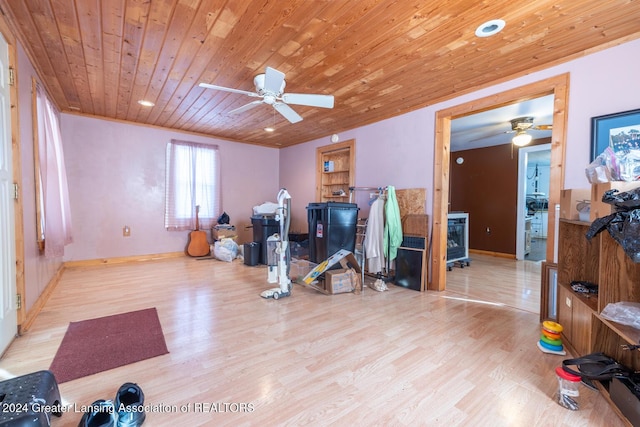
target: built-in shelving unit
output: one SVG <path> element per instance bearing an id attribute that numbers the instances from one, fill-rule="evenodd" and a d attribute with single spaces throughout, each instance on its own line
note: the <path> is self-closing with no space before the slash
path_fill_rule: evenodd
<path id="1" fill-rule="evenodd" d="M 623 345 L 635 345 L 640 343 L 640 330 L 605 319 L 601 316 L 602 310 L 609 304 L 623 301 L 632 302 L 640 302 L 640 264 L 634 263 L 625 253 L 622 247 L 605 230 L 589 241 L 585 238 L 591 223 L 560 218 L 558 240 L 558 321 L 563 327 L 563 341 L 576 357 L 595 352 L 603 352 L 619 362 L 636 370 L 640 370 L 640 352 L 636 350 L 625 350 Z M 598 295 L 586 295 L 572 291 L 571 282 L 575 280 L 582 280 L 599 284 Z M 605 398 L 615 407 L 609 396 L 607 383 L 596 383 Z M 625 422 L 631 425 L 617 407 L 616 410 Z"/>
<path id="2" fill-rule="evenodd" d="M 354 187 L 355 177 L 354 167 L 355 163 L 355 140 L 349 140 L 347 141 L 317 148 L 316 189 L 316 201 L 321 202 L 331 201 L 338 202 L 348 202 L 349 198 L 349 187 Z"/>

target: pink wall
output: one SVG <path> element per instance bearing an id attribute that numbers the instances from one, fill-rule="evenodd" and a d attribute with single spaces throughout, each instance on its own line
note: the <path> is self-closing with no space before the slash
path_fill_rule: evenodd
<path id="1" fill-rule="evenodd" d="M 432 145 L 428 144 L 429 136 L 424 134 L 425 125 L 431 120 L 422 109 L 371 125 L 338 134 L 341 142 L 355 138 L 355 187 L 381 187 L 391 185 L 398 189 L 407 188 L 423 188 L 430 184 L 433 159 Z M 331 144 L 330 136 L 280 150 L 280 181 L 282 186 L 288 188 L 292 198 L 292 227 L 301 230 L 307 230 L 306 206 L 315 199 L 315 159 L 317 147 Z M 357 202 L 363 211 L 359 214 L 363 217 L 368 207 L 365 198 L 363 203 Z M 363 199 L 361 194 L 358 200 Z"/>
<path id="2" fill-rule="evenodd" d="M 166 231 L 164 227 L 165 156 L 166 144 L 173 138 L 219 145 L 222 170 L 222 205 L 235 225 L 244 227 L 249 224 L 253 206 L 275 199 L 278 189 L 279 150 L 175 132 L 157 128 L 67 114 L 63 114 L 61 119 L 70 195 L 74 235 L 74 243 L 65 248 L 65 261 L 164 253 L 182 251 L 186 246 L 188 232 Z M 131 237 L 123 237 L 122 229 L 126 225 L 130 227 Z"/>
<path id="3" fill-rule="evenodd" d="M 339 134 L 341 141 L 356 138 L 356 163 L 355 178 L 356 186 L 379 186 L 392 185 L 398 188 L 427 188 L 427 213 L 432 214 L 433 178 L 433 155 L 435 135 L 435 116 L 437 111 L 565 73 L 570 73 L 569 109 L 566 148 L 566 159 L 564 188 L 585 188 L 590 186 L 585 177 L 584 169 L 588 165 L 590 153 L 590 117 L 639 108 L 640 83 L 637 76 L 640 65 L 640 40 L 635 40 L 572 61 L 499 84 L 406 114 L 394 118 L 344 132 Z M 303 216 L 305 206 L 315 198 L 315 158 L 315 147 L 331 144 L 328 136 L 300 145 L 280 150 L 281 165 L 280 184 L 291 189 L 293 215 L 299 218 Z M 327 136 L 335 132 L 331 129 L 327 129 Z M 297 227 L 305 226 L 297 223 Z"/>

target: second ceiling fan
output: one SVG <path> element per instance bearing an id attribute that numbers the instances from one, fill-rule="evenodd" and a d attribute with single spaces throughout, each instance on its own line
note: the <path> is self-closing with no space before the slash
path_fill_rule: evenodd
<path id="1" fill-rule="evenodd" d="M 200 83 L 199 86 L 205 88 L 243 94 L 251 97 L 262 98 L 244 105 L 229 112 L 228 114 L 235 114 L 243 112 L 262 104 L 270 105 L 291 123 L 296 123 L 304 119 L 295 111 L 288 104 L 327 108 L 333 108 L 334 104 L 334 98 L 332 95 L 314 94 L 292 93 L 284 93 L 285 83 L 285 74 L 271 67 L 266 67 L 265 73 L 257 75 L 254 79 L 255 92 L 248 91 L 220 86 L 206 83 Z"/>
<path id="2" fill-rule="evenodd" d="M 520 117 L 510 120 L 512 130 L 504 133 L 517 133 L 512 139 L 513 144 L 517 146 L 523 146 L 528 144 L 532 139 L 532 135 L 526 132 L 530 130 L 552 130 L 552 125 L 548 124 L 535 126 L 533 117 Z"/>

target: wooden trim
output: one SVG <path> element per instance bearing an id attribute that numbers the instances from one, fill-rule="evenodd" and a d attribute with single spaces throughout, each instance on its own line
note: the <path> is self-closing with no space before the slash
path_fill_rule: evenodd
<path id="1" fill-rule="evenodd" d="M 157 254 L 139 255 L 129 256 L 123 257 L 107 258 L 64 262 L 65 268 L 84 267 L 89 266 L 118 264 L 134 262 L 139 262 L 157 260 L 180 257 L 186 257 L 184 251 L 173 252 Z"/>
<path id="2" fill-rule="evenodd" d="M 37 82 L 34 76 L 31 81 L 32 98 L 32 108 L 31 112 L 32 116 L 33 153 L 34 171 L 35 199 L 35 205 L 36 221 L 35 225 L 36 229 L 36 241 L 41 255 L 44 253 L 45 238 L 43 238 L 42 219 L 44 214 L 41 203 L 40 196 L 42 190 L 41 173 L 40 174 L 41 169 L 39 155 L 39 140 L 37 106 Z"/>
<path id="3" fill-rule="evenodd" d="M 453 119 L 550 94 L 554 94 L 554 116 L 551 143 L 551 155 L 549 205 L 554 207 L 560 200 L 560 191 L 564 183 L 564 164 L 569 84 L 569 73 L 560 75 L 476 100 L 471 101 L 436 112 L 434 155 L 433 208 L 432 280 L 429 284 L 429 290 L 442 291 L 446 289 L 446 258 L 447 220 L 449 189 L 449 168 L 451 120 Z M 547 240 L 547 260 L 552 260 L 555 241 L 555 209 L 549 211 L 548 221 L 551 225 Z"/>
<path id="4" fill-rule="evenodd" d="M 554 270 L 557 272 L 557 264 L 549 262 L 543 261 L 541 264 L 541 279 L 540 302 L 540 322 L 549 319 L 549 313 L 548 309 L 549 299 L 549 286 L 550 288 L 549 278 L 550 272 Z"/>
<path id="5" fill-rule="evenodd" d="M 20 335 L 29 330 L 36 318 L 47 302 L 60 281 L 65 268 L 63 264 L 58 269 L 43 291 L 26 314 L 24 321 L 20 323 L 18 332 Z M 25 306 L 24 301 L 22 306 Z"/>
<path id="6" fill-rule="evenodd" d="M 14 203 L 15 249 L 16 279 L 16 293 L 22 296 L 22 305 L 17 311 L 17 324 L 19 325 L 24 321 L 26 310 L 25 297 L 25 275 L 24 224 L 22 178 L 20 133 L 18 100 L 18 91 L 19 79 L 17 53 L 17 45 L 16 38 L 3 15 L 0 13 L 0 32 L 8 43 L 9 57 L 9 66 L 14 70 L 14 83 L 10 88 L 11 122 L 12 157 L 13 179 L 18 187 L 18 198 Z"/>
<path id="7" fill-rule="evenodd" d="M 115 118 L 83 113 L 72 111 L 59 109 L 60 112 L 68 115 L 81 117 L 85 118 L 111 122 L 151 129 L 165 131 L 187 135 L 202 137 L 212 140 L 224 141 L 270 148 L 278 150 L 289 147 L 287 146 L 275 146 L 269 142 L 258 142 L 235 139 L 218 135 L 214 136 L 208 133 L 181 129 L 178 130 L 170 127 L 144 123 L 133 122 L 129 120 Z M 41 79 L 39 83 L 43 83 Z"/>
<path id="8" fill-rule="evenodd" d="M 476 249 L 470 249 L 467 251 L 471 254 L 472 253 L 486 255 L 492 256 L 500 258 L 512 259 L 516 259 L 514 254 L 503 253 L 499 252 L 482 250 Z"/>

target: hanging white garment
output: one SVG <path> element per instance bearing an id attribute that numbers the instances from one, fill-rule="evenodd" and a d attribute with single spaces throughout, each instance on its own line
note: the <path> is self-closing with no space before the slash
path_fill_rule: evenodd
<path id="1" fill-rule="evenodd" d="M 381 273 L 385 264 L 384 245 L 384 209 L 385 203 L 383 199 L 379 198 L 371 204 L 365 236 L 364 245 L 368 264 L 367 264 L 369 273 Z"/>

